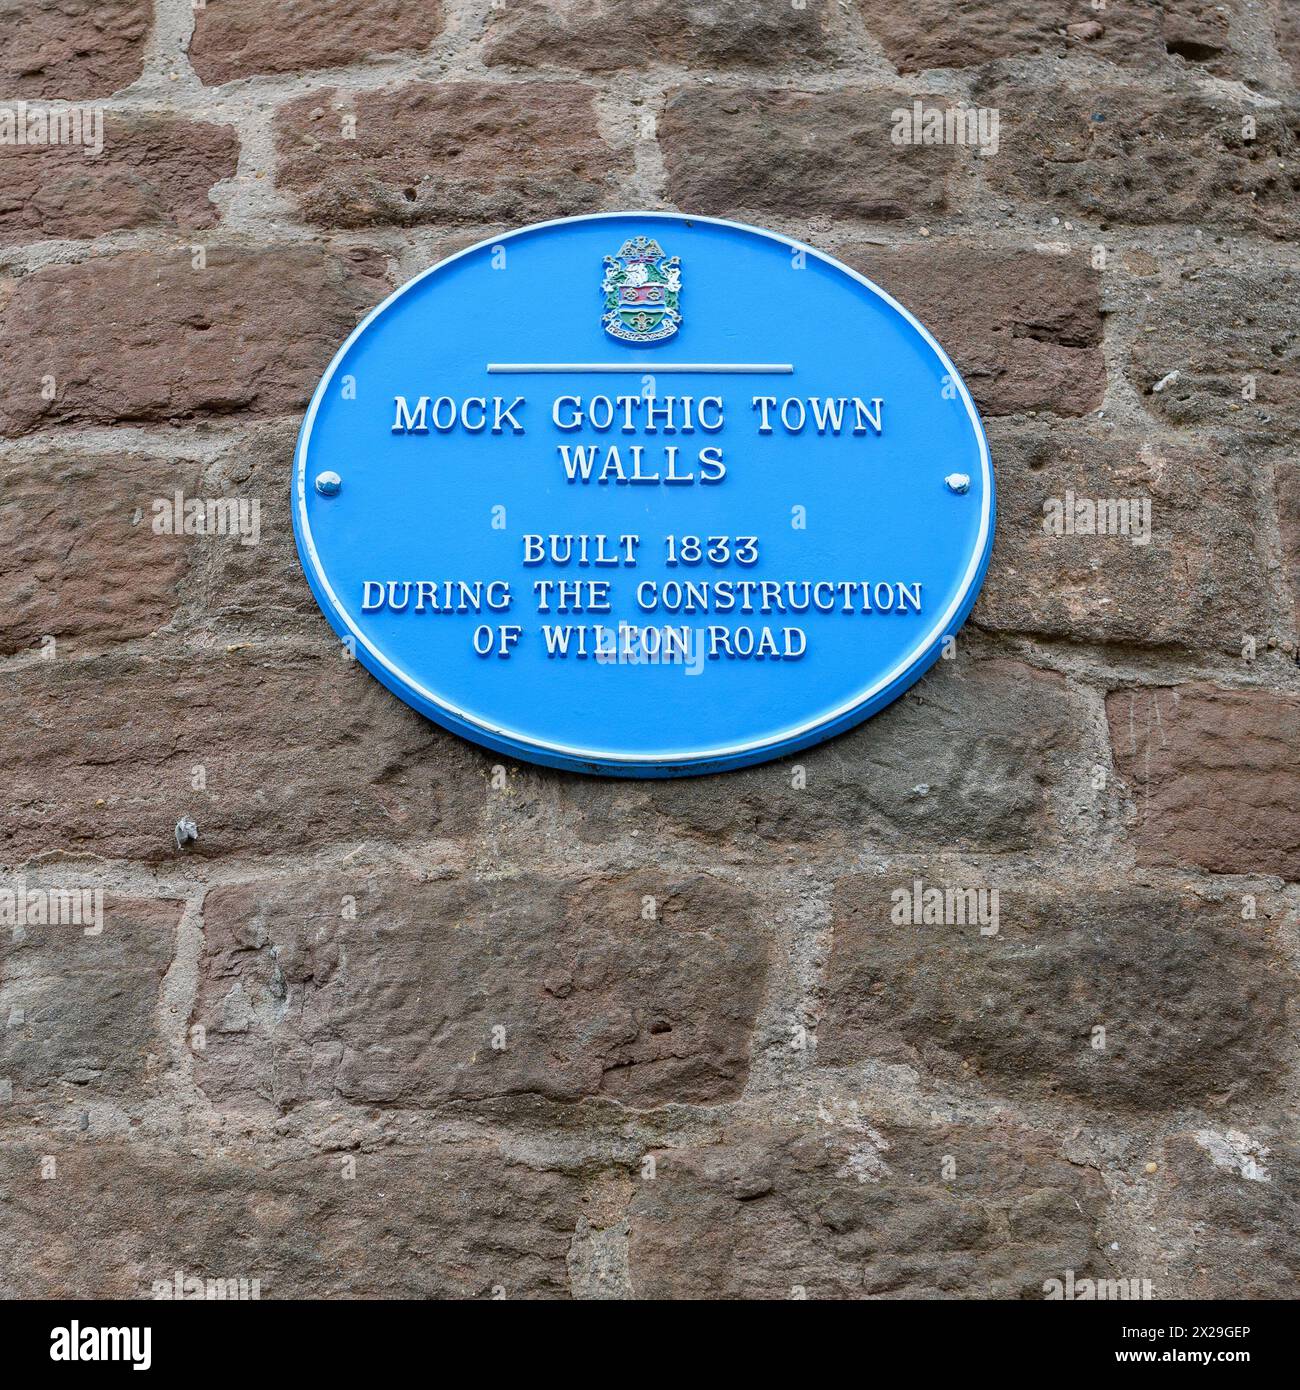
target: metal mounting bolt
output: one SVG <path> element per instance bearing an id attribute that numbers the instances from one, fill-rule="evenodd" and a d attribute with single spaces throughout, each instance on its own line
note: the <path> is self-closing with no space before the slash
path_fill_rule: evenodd
<path id="1" fill-rule="evenodd" d="M 969 475 L 962 473 L 953 473 L 946 476 L 944 480 L 948 488 L 956 494 L 964 494 L 969 490 L 971 481 Z"/>
<path id="2" fill-rule="evenodd" d="M 320 496 L 331 497 L 338 495 L 341 488 L 341 477 L 334 471 L 324 471 L 317 475 L 315 482 L 315 487 Z"/>

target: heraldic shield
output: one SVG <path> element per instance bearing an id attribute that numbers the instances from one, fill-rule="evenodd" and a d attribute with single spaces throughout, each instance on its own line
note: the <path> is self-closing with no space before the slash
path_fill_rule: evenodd
<path id="1" fill-rule="evenodd" d="M 639 235 L 625 241 L 617 255 L 604 257 L 605 272 L 602 287 L 605 297 L 603 324 L 608 334 L 621 341 L 632 344 L 649 344 L 663 341 L 675 334 L 681 322 L 679 303 L 681 284 L 680 257 L 665 257 L 658 241 Z"/>

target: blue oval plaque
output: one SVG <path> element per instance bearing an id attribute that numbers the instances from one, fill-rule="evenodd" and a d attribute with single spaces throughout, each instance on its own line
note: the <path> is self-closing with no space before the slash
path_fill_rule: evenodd
<path id="1" fill-rule="evenodd" d="M 965 384 L 932 336 L 890 296 L 834 259 L 770 231 L 668 212 L 586 216 L 524 228 L 460 252 L 403 286 L 366 318 L 337 353 L 314 395 L 299 437 L 293 487 L 294 530 L 307 579 L 327 618 L 373 675 L 433 721 L 504 754 L 584 772 L 660 777 L 722 770 L 788 754 L 854 725 L 897 697 L 933 663 L 970 611 L 990 557 L 995 494 L 985 435 Z"/>

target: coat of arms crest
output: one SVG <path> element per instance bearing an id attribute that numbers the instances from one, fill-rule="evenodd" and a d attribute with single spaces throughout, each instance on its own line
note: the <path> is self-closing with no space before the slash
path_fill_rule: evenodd
<path id="1" fill-rule="evenodd" d="M 666 257 L 658 242 L 652 238 L 637 236 L 625 240 L 617 255 L 604 257 L 605 272 L 602 287 L 605 296 L 603 324 L 608 334 L 621 341 L 634 344 L 649 344 L 665 340 L 676 332 L 681 322 L 679 303 L 681 284 L 680 257 Z"/>

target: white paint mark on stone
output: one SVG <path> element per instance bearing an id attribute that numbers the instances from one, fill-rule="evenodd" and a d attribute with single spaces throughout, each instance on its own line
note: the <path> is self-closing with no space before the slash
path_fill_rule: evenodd
<path id="1" fill-rule="evenodd" d="M 1244 1179 L 1271 1183 L 1271 1177 L 1262 1161 L 1270 1154 L 1270 1149 L 1237 1130 L 1229 1130 L 1223 1134 L 1210 1130 L 1201 1130 L 1195 1135 L 1197 1143 L 1207 1151 L 1216 1167 L 1237 1170 Z"/>
<path id="2" fill-rule="evenodd" d="M 852 1176 L 858 1183 L 879 1182 L 883 1176 L 890 1176 L 891 1170 L 882 1156 L 892 1146 L 861 1114 L 857 1100 L 842 1101 L 836 1098 L 818 1101 L 818 1119 L 826 1125 L 840 1128 L 860 1138 L 849 1145 L 847 1158 L 840 1171 L 840 1177 Z"/>

